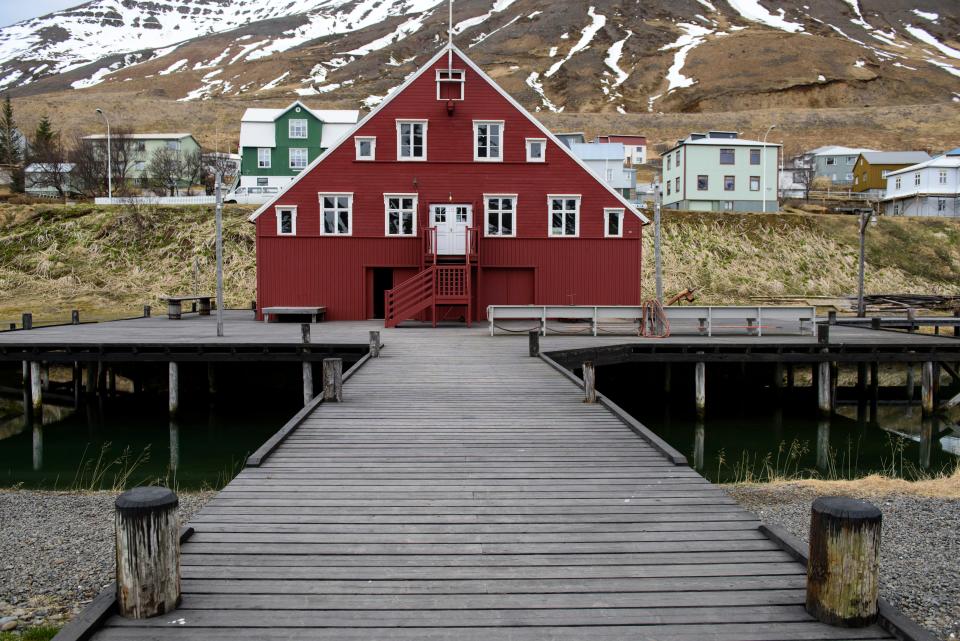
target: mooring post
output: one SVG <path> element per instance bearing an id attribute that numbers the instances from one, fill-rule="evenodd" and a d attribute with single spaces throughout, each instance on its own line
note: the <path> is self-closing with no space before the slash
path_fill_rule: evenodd
<path id="1" fill-rule="evenodd" d="M 324 359 L 322 367 L 323 375 L 323 398 L 325 402 L 333 401 L 340 402 L 343 400 L 342 389 L 342 367 L 343 361 L 339 358 L 331 358 L 329 359 Z"/>
<path id="2" fill-rule="evenodd" d="M 832 415 L 831 371 L 830 362 L 825 360 L 818 363 L 817 391 L 818 389 L 818 407 L 820 418 L 828 418 Z M 821 353 L 826 355 L 827 351 L 822 349 Z"/>
<path id="3" fill-rule="evenodd" d="M 379 358 L 380 354 L 380 332 L 377 330 L 371 330 L 369 333 L 369 352 L 372 358 Z"/>
<path id="4" fill-rule="evenodd" d="M 925 361 L 921 367 L 921 376 L 922 416 L 924 419 L 933 415 L 935 398 L 934 397 L 934 387 L 933 382 L 934 364 L 930 361 Z"/>
<path id="5" fill-rule="evenodd" d="M 147 318 L 151 317 L 151 306 L 149 305 L 144 305 L 143 308 L 143 318 Z"/>
<path id="6" fill-rule="evenodd" d="M 705 388 L 705 362 L 699 360 L 695 365 L 695 395 L 696 415 L 699 420 L 705 419 L 705 405 L 706 401 Z M 703 352 L 698 352 L 698 354 L 703 354 Z"/>
<path id="7" fill-rule="evenodd" d="M 121 616 L 136 619 L 143 619 L 167 613 L 175 609 L 180 602 L 181 592 L 179 517 L 177 513 L 178 499 L 174 492 L 164 487 L 137 487 L 122 494 L 115 502 L 116 576 L 118 611 Z"/>
<path id="8" fill-rule="evenodd" d="M 314 398 L 315 390 L 313 378 L 313 366 L 312 361 L 304 360 L 301 365 L 302 372 L 303 392 L 303 398 L 304 406 L 308 405 Z M 309 323 L 303 323 L 301 326 L 301 343 L 306 346 L 310 344 L 311 340 L 311 332 Z M 309 353 L 309 348 L 304 346 L 304 353 Z"/>
<path id="9" fill-rule="evenodd" d="M 80 324 L 80 314 L 79 310 L 72 310 L 71 313 L 71 324 L 76 325 Z"/>
<path id="10" fill-rule="evenodd" d="M 915 333 L 917 329 L 916 323 L 916 310 L 912 307 L 907 309 L 906 313 L 908 322 L 909 323 L 908 330 L 909 333 Z"/>
<path id="11" fill-rule="evenodd" d="M 881 323 L 882 321 L 880 317 L 871 317 L 871 329 L 877 331 L 881 329 Z"/>
<path id="12" fill-rule="evenodd" d="M 168 369 L 168 412 L 170 417 L 173 418 L 179 413 L 179 370 L 177 361 L 170 361 Z"/>
<path id="13" fill-rule="evenodd" d="M 538 357 L 540 352 L 539 342 L 540 334 L 539 330 L 529 330 L 528 337 L 529 357 Z"/>
<path id="14" fill-rule="evenodd" d="M 877 507 L 864 501 L 842 497 L 819 497 L 812 504 L 806 602 L 806 610 L 823 623 L 846 627 L 865 627 L 875 622 L 878 610 L 879 560 L 882 515 Z"/>
<path id="15" fill-rule="evenodd" d="M 592 361 L 585 361 L 582 365 L 584 387 L 585 397 L 584 402 L 589 404 L 596 403 L 596 374 L 594 365 Z"/>
<path id="16" fill-rule="evenodd" d="M 30 380 L 31 392 L 32 410 L 38 421 L 42 423 L 42 394 L 41 371 L 41 363 L 38 361 L 30 361 Z"/>
<path id="17" fill-rule="evenodd" d="M 32 313 L 22 313 L 22 328 L 26 330 L 32 329 Z"/>

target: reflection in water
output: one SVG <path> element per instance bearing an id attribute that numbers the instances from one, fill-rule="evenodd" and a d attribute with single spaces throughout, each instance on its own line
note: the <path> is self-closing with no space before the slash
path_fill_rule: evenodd
<path id="1" fill-rule="evenodd" d="M 830 460 L 830 420 L 819 420 L 817 427 L 816 454 L 816 468 L 822 472 L 828 471 Z"/>
<path id="2" fill-rule="evenodd" d="M 169 469 L 175 474 L 179 466 L 180 452 L 180 447 L 179 426 L 175 421 L 171 420 L 169 423 Z"/>
<path id="3" fill-rule="evenodd" d="M 919 463 L 922 469 L 926 470 L 930 468 L 931 458 L 931 450 L 936 426 L 935 419 L 930 419 L 924 418 L 922 422 L 919 435 Z"/>
<path id="4" fill-rule="evenodd" d="M 43 466 L 43 426 L 40 424 L 34 424 L 32 432 L 33 436 L 32 451 L 32 463 L 34 471 L 40 471 Z"/>
<path id="5" fill-rule="evenodd" d="M 695 427 L 694 438 L 694 461 L 693 466 L 695 470 L 702 470 L 704 466 L 705 427 L 703 420 L 698 420 Z"/>

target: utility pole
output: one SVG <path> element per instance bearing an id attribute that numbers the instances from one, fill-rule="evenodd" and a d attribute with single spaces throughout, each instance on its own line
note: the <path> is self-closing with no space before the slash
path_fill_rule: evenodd
<path id="1" fill-rule="evenodd" d="M 108 189 L 108 198 L 112 199 L 112 171 L 111 148 L 111 137 L 110 126 L 108 118 L 104 111 L 100 108 L 96 108 L 96 112 L 102 117 L 105 122 L 107 130 L 106 146 L 107 156 L 107 167 Z"/>
<path id="2" fill-rule="evenodd" d="M 223 320 L 223 295 L 222 224 L 222 208 L 221 173 L 218 168 L 215 173 L 215 204 L 216 248 L 216 301 L 217 337 L 224 337 Z"/>
<path id="3" fill-rule="evenodd" d="M 661 186 L 658 178 L 655 178 L 654 185 L 655 196 L 654 203 L 654 241 L 655 263 L 656 296 L 659 303 L 663 304 L 662 262 L 661 249 Z"/>

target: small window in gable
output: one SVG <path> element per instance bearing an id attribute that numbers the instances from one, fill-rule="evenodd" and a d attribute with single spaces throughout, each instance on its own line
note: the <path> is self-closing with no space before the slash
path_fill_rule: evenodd
<path id="1" fill-rule="evenodd" d="M 605 237 L 622 237 L 623 233 L 623 223 L 624 209 L 604 209 L 605 225 Z"/>
<path id="2" fill-rule="evenodd" d="M 294 206 L 278 206 L 276 209 L 277 225 L 277 236 L 296 235 L 296 218 L 297 208 Z"/>
<path id="3" fill-rule="evenodd" d="M 451 100 L 462 101 L 464 98 L 465 74 L 464 70 L 450 69 L 436 69 L 437 95 L 437 99 L 444 101 Z"/>
<path id="4" fill-rule="evenodd" d="M 288 137 L 292 139 L 306 139 L 308 136 L 308 121 L 305 119 L 290 119 L 288 122 Z"/>
<path id="5" fill-rule="evenodd" d="M 545 162 L 546 139 L 541 139 L 527 138 L 526 142 L 527 162 Z"/>
<path id="6" fill-rule="evenodd" d="M 370 161 L 375 160 L 376 154 L 376 137 L 361 137 L 355 137 L 356 157 L 357 161 L 365 160 Z"/>

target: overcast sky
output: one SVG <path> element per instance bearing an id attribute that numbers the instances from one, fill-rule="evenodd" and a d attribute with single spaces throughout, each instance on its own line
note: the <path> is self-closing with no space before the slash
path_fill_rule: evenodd
<path id="1" fill-rule="evenodd" d="M 65 8 L 82 4 L 84 0 L 32 0 L 25 2 L 14 0 L 0 0 L 0 26 L 6 26 L 26 19 L 43 15 Z"/>

